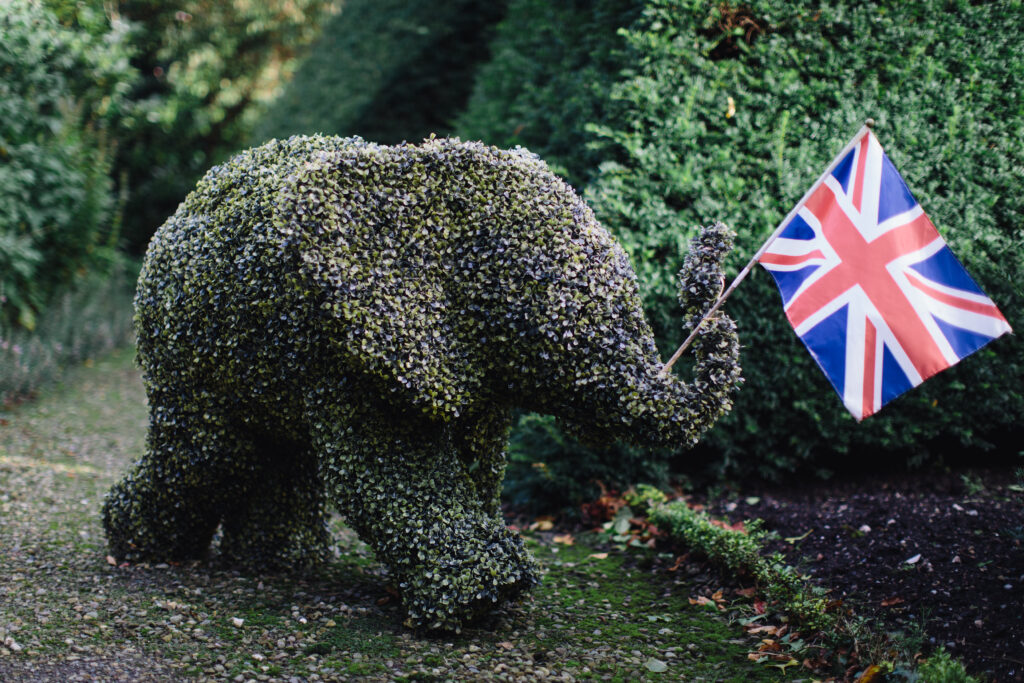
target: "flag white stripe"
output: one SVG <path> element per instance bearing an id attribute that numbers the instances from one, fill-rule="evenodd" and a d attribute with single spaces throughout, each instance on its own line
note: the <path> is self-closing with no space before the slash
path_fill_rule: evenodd
<path id="1" fill-rule="evenodd" d="M 814 252 L 819 249 L 818 238 L 806 240 L 785 238 L 776 239 L 768 253 L 787 256 L 797 256 Z"/>
<path id="2" fill-rule="evenodd" d="M 917 271 L 911 268 L 906 271 L 911 280 L 916 280 L 929 287 L 945 294 L 965 300 L 974 303 L 991 306 L 996 309 L 995 303 L 985 295 L 974 292 L 951 287 L 934 281 L 924 276 Z"/>
<path id="3" fill-rule="evenodd" d="M 923 213 L 923 209 L 920 204 L 916 204 L 914 207 L 906 211 L 895 215 L 888 218 L 877 226 L 877 237 L 893 229 L 915 220 Z"/>
<path id="4" fill-rule="evenodd" d="M 862 233 L 869 242 L 879 233 L 878 214 L 882 169 L 882 150 L 880 144 L 873 135 L 868 135 L 866 149 L 866 161 L 864 170 L 863 189 L 859 214 L 863 228 Z"/>
<path id="5" fill-rule="evenodd" d="M 863 387 L 864 381 L 866 314 L 864 307 L 866 297 L 858 285 L 850 290 L 850 304 L 848 310 L 846 337 L 844 385 L 844 402 L 858 420 L 862 417 L 863 409 Z"/>
<path id="6" fill-rule="evenodd" d="M 1009 325 L 1002 319 L 969 311 L 946 304 L 930 297 L 925 297 L 925 305 L 931 314 L 947 323 L 968 331 L 994 338 L 1010 331 Z"/>

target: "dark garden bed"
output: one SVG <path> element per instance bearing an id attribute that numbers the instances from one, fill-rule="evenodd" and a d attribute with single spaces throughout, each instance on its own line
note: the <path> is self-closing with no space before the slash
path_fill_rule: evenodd
<path id="1" fill-rule="evenodd" d="M 875 618 L 886 630 L 921 637 L 924 651 L 941 646 L 964 662 L 970 672 L 997 681 L 1024 681 L 1024 493 L 1011 468 L 1001 471 L 969 472 L 920 472 L 898 476 L 865 476 L 833 482 L 803 482 L 716 502 L 709 512 L 733 520 L 760 518 L 778 537 L 769 545 L 821 585 L 832 589 L 830 594 L 860 615 Z"/>

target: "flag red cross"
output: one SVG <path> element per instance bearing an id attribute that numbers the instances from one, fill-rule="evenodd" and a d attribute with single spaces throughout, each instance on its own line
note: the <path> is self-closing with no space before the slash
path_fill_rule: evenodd
<path id="1" fill-rule="evenodd" d="M 830 183 L 822 183 L 804 206 L 819 222 L 823 236 L 837 257 L 834 267 L 824 270 L 786 309 L 787 317 L 797 329 L 826 303 L 858 285 L 882 316 L 904 350 L 910 350 L 909 359 L 922 378 L 928 377 L 949 365 L 942 352 L 887 267 L 892 262 L 908 254 L 921 250 L 940 237 L 928 217 L 921 211 L 907 222 L 892 228 L 869 242 L 854 223 L 862 217 L 849 215 Z M 874 359 L 866 359 L 866 379 L 873 375 Z M 869 355 L 874 348 L 874 343 L 866 345 L 865 350 Z M 854 203 L 858 199 L 854 191 Z M 855 188 L 863 185 L 856 182 Z"/>

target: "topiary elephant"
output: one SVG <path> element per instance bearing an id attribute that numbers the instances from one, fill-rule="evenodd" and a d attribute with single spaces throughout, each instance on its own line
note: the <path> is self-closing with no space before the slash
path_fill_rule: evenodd
<path id="1" fill-rule="evenodd" d="M 305 566 L 326 555 L 325 504 L 334 504 L 395 575 L 412 626 L 451 629 L 537 583 L 536 569 L 519 536 L 505 526 L 498 507 L 511 414 L 514 407 L 556 415 L 579 436 L 601 440 L 623 439 L 653 445 L 690 444 L 730 407 L 730 394 L 740 381 L 734 325 L 723 313 L 710 318 L 696 344 L 697 362 L 689 385 L 663 372 L 628 258 L 580 198 L 533 154 L 432 137 L 419 145 L 381 146 L 354 139 L 298 137 L 249 150 L 211 171 L 153 237 L 141 272 L 135 301 L 138 353 L 149 398 L 150 422 L 145 456 L 108 495 L 102 515 L 113 556 L 130 561 L 202 557 L 220 526 L 222 555 L 232 562 L 267 567 Z M 684 265 L 680 292 L 687 324 L 692 325 L 720 289 L 721 260 L 732 242 L 726 227 L 705 228 Z"/>

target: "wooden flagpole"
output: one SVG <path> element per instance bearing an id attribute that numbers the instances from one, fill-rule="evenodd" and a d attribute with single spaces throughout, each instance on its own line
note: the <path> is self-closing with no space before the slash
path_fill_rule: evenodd
<path id="1" fill-rule="evenodd" d="M 663 366 L 662 373 L 666 375 L 695 338 L 704 322 L 716 312 L 737 287 L 739 283 L 743 281 L 764 253 L 797 213 L 800 207 L 819 187 L 838 164 L 857 143 L 864 133 L 872 128 L 875 124 L 874 119 L 868 118 L 862 126 L 848 143 L 835 157 L 826 170 L 794 206 L 728 287 L 719 296 L 715 302 L 703 316 L 673 355 Z"/>

